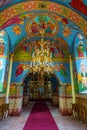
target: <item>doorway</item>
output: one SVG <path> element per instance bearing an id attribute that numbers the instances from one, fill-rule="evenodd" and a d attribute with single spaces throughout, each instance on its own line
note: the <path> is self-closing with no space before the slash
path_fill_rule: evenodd
<path id="1" fill-rule="evenodd" d="M 37 74 L 29 74 L 25 79 L 23 85 L 24 83 L 23 87 L 24 85 L 23 98 L 23 104 L 26 105 L 30 102 L 28 101 L 32 101 L 41 100 L 49 101 L 54 105 L 60 106 L 58 104 L 58 99 L 59 101 L 58 96 L 58 90 L 59 82 L 55 75 L 51 74 L 50 75 L 46 74 L 45 73 L 42 77 L 41 75 L 36 73 Z"/>

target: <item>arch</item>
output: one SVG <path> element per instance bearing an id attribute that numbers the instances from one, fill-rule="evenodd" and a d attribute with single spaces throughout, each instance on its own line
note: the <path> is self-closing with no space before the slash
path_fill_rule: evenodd
<path id="1" fill-rule="evenodd" d="M 56 91 L 57 87 L 61 86 L 60 85 L 60 81 L 56 74 L 54 73 L 49 75 L 47 74 L 43 75 L 46 76 L 51 82 L 53 91 Z M 24 77 L 22 81 L 22 84 L 26 82 L 27 82 L 26 86 L 27 84 L 28 86 L 30 80 L 35 76 L 37 76 L 37 73 L 34 75 L 29 72 L 24 76 Z M 27 81 L 27 77 L 29 80 L 29 81 Z"/>
<path id="2" fill-rule="evenodd" d="M 67 57 L 63 57 L 66 59 L 61 59 L 59 56 L 59 59 L 57 59 L 53 58 L 53 62 L 55 63 L 54 67 L 55 65 L 55 72 L 54 72 L 57 77 L 59 77 L 59 78 L 62 84 L 63 81 L 66 82 L 64 81 L 69 82 L 68 81 L 68 80 L 66 81 L 66 79 L 68 78 L 69 80 L 69 77 L 68 77 L 66 78 L 66 74 L 67 72 L 65 70 L 65 67 L 68 71 L 67 66 L 69 66 L 68 63 L 67 59 L 68 61 Z M 17 76 L 19 77 L 15 78 L 15 81 L 19 82 L 23 82 L 26 76 L 27 73 L 27 76 L 29 72 L 30 74 L 29 68 L 30 70 L 29 66 L 30 62 L 29 64 L 30 59 L 26 60 L 23 58 L 23 59 L 18 58 L 20 59 L 17 58 L 17 60 L 16 57 L 18 57 L 18 54 L 21 55 L 20 54 L 21 51 L 18 53 L 17 53 L 15 57 L 14 55 L 15 60 L 14 58 L 14 62 L 13 67 L 14 71 L 12 72 L 12 76 L 15 76 L 16 71 L 15 71 L 15 67 L 16 69 L 18 65 L 19 67 L 21 63 L 22 65 L 22 68 L 25 68 L 23 66 L 24 66 L 28 67 L 27 71 L 25 71 L 25 73 L 24 70 L 26 70 L 27 69 L 23 69 L 22 69 L 24 73 L 20 73 L 23 74 L 19 76 L 21 77 Z M 67 43 L 61 38 L 57 38 L 59 39 L 55 39 L 62 43 L 63 41 L 63 47 L 66 47 L 67 49 Z M 58 71 L 61 71 L 57 69 L 59 68 L 63 69 L 61 68 L 63 65 L 64 69 L 64 70 L 60 70 L 64 72 L 64 73 Z M 21 44 L 25 41 L 26 41 L 25 37 L 21 42 L 20 44 Z M 64 62 L 65 65 L 64 66 L 62 62 Z M 20 62 L 16 64 L 17 61 L 18 61 Z M 62 76 L 60 79 L 61 74 Z M 22 58 L 24 56 L 20 57 Z M 14 79 L 14 77 L 11 78 Z M 28 36 L 27 38 L 29 38 Z M 28 56 L 27 54 L 26 56 Z M 59 61 L 59 65 L 58 63 Z M 19 79 L 20 77 L 20 81 Z M 22 55 L 22 52 L 21 54 Z M 64 80 L 63 79 L 64 77 Z"/>
<path id="3" fill-rule="evenodd" d="M 14 5 L 6 9 L 0 13 L 0 26 L 1 26 L 8 21 L 16 16 L 19 16 L 19 18 L 22 13 L 31 11 L 36 10 L 50 11 L 50 12 L 62 15 L 64 17 L 65 17 L 71 21 L 72 21 L 78 26 L 82 29 L 85 34 L 86 35 L 87 35 L 87 31 L 86 26 L 87 28 L 87 23 L 85 19 L 75 12 L 68 8 L 64 6 L 54 2 L 50 2 L 44 1 L 45 2 L 41 1 L 32 1 L 28 2 L 22 2 Z"/>
<path id="4" fill-rule="evenodd" d="M 24 82 L 26 78 L 30 75 L 30 71 L 28 72 L 27 72 L 22 80 L 22 84 Z"/>

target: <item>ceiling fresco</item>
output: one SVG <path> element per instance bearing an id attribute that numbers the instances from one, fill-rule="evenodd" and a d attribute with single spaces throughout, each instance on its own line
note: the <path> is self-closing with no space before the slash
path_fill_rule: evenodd
<path id="1" fill-rule="evenodd" d="M 30 18 L 26 24 L 26 29 L 27 33 L 31 36 L 34 35 L 38 35 L 36 36 L 40 35 L 40 30 L 44 29 L 42 30 L 44 30 L 46 35 L 51 35 L 49 36 L 54 35 L 58 32 L 58 23 L 55 18 L 54 20 L 52 16 L 51 18 L 51 15 L 41 14 L 42 15 L 38 14 L 40 15 L 34 16 L 31 20 Z"/>
<path id="2" fill-rule="evenodd" d="M 68 47 L 66 48 L 71 51 L 72 49 L 73 39 L 77 33 L 77 32 L 81 33 L 82 32 L 80 28 L 78 27 L 73 23 L 65 18 L 58 16 L 58 15 L 42 13 L 38 14 L 32 13 L 30 17 L 26 17 L 26 19 L 22 22 L 21 22 L 18 24 L 14 24 L 4 29 L 8 32 L 8 33 L 10 40 L 11 44 L 10 47 L 10 51 L 12 51 L 13 52 L 17 46 L 23 42 L 25 43 L 33 41 L 37 41 L 41 37 L 40 35 L 40 31 L 43 29 L 45 31 L 45 35 L 44 36 L 45 40 L 60 41 L 60 42 L 65 44 L 66 41 Z M 28 15 L 29 14 L 25 14 L 24 16 Z M 34 14 L 33 18 L 32 15 L 32 14 Z M 55 20 L 56 18 L 56 22 Z M 61 40 L 62 39 L 64 40 Z"/>
<path id="3" fill-rule="evenodd" d="M 67 58 L 69 54 L 68 46 L 66 42 L 62 39 L 58 38 L 60 39 L 54 40 L 56 41 L 52 40 L 54 41 L 50 40 L 52 41 L 48 40 L 45 40 L 46 44 L 44 47 L 44 49 L 49 48 L 50 53 L 51 51 L 52 59 L 55 60 L 63 58 Z M 39 50 L 40 52 L 41 48 L 41 47 L 38 40 L 36 41 L 29 42 L 25 44 L 24 42 L 21 44 L 20 45 L 16 50 L 15 52 L 14 61 L 23 61 L 23 60 L 27 61 L 31 60 L 33 53 L 37 50 Z"/>
<path id="4" fill-rule="evenodd" d="M 84 35 L 87 36 L 87 25 L 86 14 L 85 14 L 83 12 L 81 13 L 79 13 L 71 7 L 71 3 L 76 2 L 73 0 L 62 0 L 46 1 L 42 1 L 16 0 L 4 0 L 0 1 L 0 10 L 2 10 L 0 13 L 0 30 L 1 30 L 5 29 L 9 37 L 10 41 L 10 52 L 14 52 L 15 50 L 22 42 L 27 43 L 27 44 L 23 46 L 27 46 L 26 45 L 30 48 L 27 48 L 32 52 L 34 49 L 33 47 L 32 48 L 33 50 L 30 50 L 31 43 L 32 41 L 32 46 L 34 42 L 36 44 L 41 37 L 40 34 L 41 29 L 44 29 L 45 33 L 44 39 L 49 43 L 49 46 L 50 50 L 52 53 L 53 58 L 66 58 L 69 53 L 73 53 L 73 45 L 75 38 L 77 34 L 83 34 L 83 38 L 84 40 Z M 85 1 L 78 0 L 78 2 L 84 4 L 82 5 L 86 6 L 86 1 L 84 0 Z M 83 13 L 84 14 L 83 16 L 82 13 Z M 27 55 L 27 54 L 28 53 L 24 54 Z M 61 42 L 61 46 L 60 44 Z M 54 46 L 55 44 L 55 48 Z"/>
<path id="5" fill-rule="evenodd" d="M 54 63 L 54 67 L 55 73 L 61 82 L 62 83 L 69 83 L 70 81 L 69 62 L 69 58 L 68 60 L 69 55 L 74 55 L 76 59 L 76 60 L 86 58 L 87 52 L 86 48 L 87 32 L 87 0 L 34 0 L 0 0 L 0 51 L 1 63 L 2 61 L 1 66 L 3 67 L 3 64 L 6 63 L 5 58 L 9 58 L 9 54 L 14 54 L 13 61 L 13 65 L 12 78 L 12 82 L 22 82 L 22 80 L 24 80 L 25 75 L 29 72 L 32 55 L 39 50 L 39 52 L 41 51 L 41 47 L 39 43 L 41 40 L 41 30 L 42 30 L 46 31 L 43 37 L 45 42 L 44 51 L 44 53 L 46 49 L 50 50 L 52 60 Z M 55 84 L 55 79 L 52 78 L 52 80 Z M 77 61 L 79 66 L 81 61 L 79 62 Z M 4 69 L 4 74 L 5 72 L 5 67 L 1 69 Z M 78 65 L 77 68 L 79 69 Z M 3 86 L 3 84 L 0 85 Z M 2 77 L 1 80 L 2 82 Z"/>
<path id="6" fill-rule="evenodd" d="M 31 11 L 35 12 L 38 11 L 38 13 L 44 12 L 44 11 L 48 14 L 50 12 L 55 15 L 57 14 L 58 15 L 65 18 L 64 21 L 67 25 L 68 24 L 68 20 L 72 21 L 74 23 L 87 35 L 87 22 L 84 18 L 86 17 L 83 17 L 74 11 L 69 8 L 67 8 L 67 7 L 60 4 L 57 4 L 53 2 L 41 1 L 29 1 L 25 2 L 22 2 L 18 4 L 14 4 L 14 5 L 8 8 L 7 8 L 0 13 L 0 29 L 2 29 L 6 27 L 11 25 L 12 24 L 17 23 L 15 24 L 20 23 L 22 23 L 24 19 L 27 19 L 25 18 L 30 16 L 28 15 L 32 15 Z M 29 14 L 27 15 L 24 14 L 28 12 L 29 12 L 31 13 L 27 13 Z M 60 20 L 62 20 L 59 17 L 57 18 Z"/>
<path id="7" fill-rule="evenodd" d="M 40 40 L 41 37 L 40 32 L 43 28 L 45 32 L 44 39 L 47 41 L 53 41 L 59 44 L 60 43 L 62 45 L 59 50 L 57 49 L 54 48 L 53 51 L 54 49 L 53 55 L 56 55 L 55 51 L 56 51 L 62 54 L 62 56 L 54 57 L 54 58 L 63 57 L 67 57 L 65 53 L 68 52 L 72 54 L 73 52 L 73 45 L 75 38 L 77 34 L 83 34 L 83 38 L 82 41 L 84 38 L 84 34 L 82 30 L 74 23 L 70 20 L 66 18 L 59 15 L 55 14 L 49 12 L 49 13 L 44 12 L 32 11 L 32 13 L 31 14 L 27 13 L 23 14 L 20 15 L 20 18 L 24 20 L 20 21 L 20 20 L 13 24 L 8 27 L 5 28 L 6 31 L 9 37 L 10 41 L 10 52 L 13 53 L 18 46 L 24 43 L 29 43 L 33 45 L 33 42 Z M 63 50 L 65 48 L 69 51 L 65 51 L 65 49 L 64 52 L 60 51 L 61 50 Z M 24 57 L 27 57 L 27 53 L 25 54 L 24 52 Z M 21 54 L 19 53 L 17 52 L 17 54 Z M 80 39 L 79 37 L 78 42 Z M 3 31 L 4 30 L 0 31 L 3 32 Z M 1 35 L 3 34 L 1 33 L 0 33 Z M 51 45 L 50 43 L 49 45 Z"/>
<path id="8" fill-rule="evenodd" d="M 62 4 L 63 5 L 73 9 L 73 10 L 77 10 L 80 14 L 81 12 L 86 18 L 87 16 L 87 0 L 49 0 L 51 1 Z M 20 2 L 25 2 L 29 0 L 0 0 L 0 10 L 2 10 L 12 5 Z M 43 0 L 43 1 L 44 1 L 45 0 Z"/>

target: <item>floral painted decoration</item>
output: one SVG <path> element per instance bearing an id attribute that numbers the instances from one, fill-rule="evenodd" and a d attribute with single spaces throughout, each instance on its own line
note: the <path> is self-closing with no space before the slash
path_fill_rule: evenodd
<path id="1" fill-rule="evenodd" d="M 16 36 L 17 35 L 21 34 L 21 30 L 20 26 L 17 25 L 13 27 L 13 33 L 14 31 Z"/>

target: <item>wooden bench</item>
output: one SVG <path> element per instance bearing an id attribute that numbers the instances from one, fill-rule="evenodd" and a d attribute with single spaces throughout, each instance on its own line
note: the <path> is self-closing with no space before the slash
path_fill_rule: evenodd
<path id="1" fill-rule="evenodd" d="M 8 116 L 9 110 L 9 104 L 3 103 L 5 104 L 0 105 L 0 119 L 2 120 Z"/>
<path id="2" fill-rule="evenodd" d="M 79 120 L 83 122 L 81 123 L 85 123 L 87 128 L 87 108 L 86 107 L 75 103 L 74 105 L 72 102 L 72 111 L 73 117 L 78 119 Z"/>
<path id="3" fill-rule="evenodd" d="M 3 120 L 4 113 L 3 110 L 2 105 L 0 105 L 0 120 Z"/>
<path id="4" fill-rule="evenodd" d="M 79 104 L 73 103 L 72 104 L 72 111 L 73 117 L 79 119 L 80 117 L 80 112 L 81 106 Z"/>

